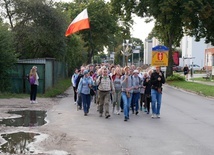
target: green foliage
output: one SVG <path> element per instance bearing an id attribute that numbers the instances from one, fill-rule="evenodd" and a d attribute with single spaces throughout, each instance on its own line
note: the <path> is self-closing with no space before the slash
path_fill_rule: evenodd
<path id="1" fill-rule="evenodd" d="M 10 81 L 9 72 L 11 68 L 16 61 L 16 55 L 14 51 L 13 44 L 13 35 L 11 31 L 8 31 L 8 27 L 4 25 L 0 22 L 0 67 L 1 65 L 0 70 L 0 92 L 4 92 L 8 90 L 10 87 Z"/>
<path id="2" fill-rule="evenodd" d="M 185 81 L 185 77 L 180 75 L 181 74 L 173 74 L 172 76 L 168 76 L 166 80 L 169 81 Z"/>
<path id="3" fill-rule="evenodd" d="M 71 81 L 70 78 L 66 78 L 68 79 L 59 80 L 58 82 L 54 87 L 47 90 L 46 90 L 45 94 L 41 95 L 41 94 L 38 96 L 43 97 L 56 97 L 56 96 L 61 94 L 65 92 L 71 85 Z"/>
<path id="4" fill-rule="evenodd" d="M 181 15 L 183 20 L 185 32 L 189 35 L 191 36 L 195 36 L 196 37 L 196 41 L 198 41 L 202 38 L 205 38 L 205 42 L 207 43 L 211 42 L 212 45 L 214 45 L 214 31 L 213 26 L 214 18 L 213 13 L 214 15 L 214 5 L 213 0 L 201 0 L 193 1 L 189 0 L 183 2 L 184 13 Z"/>
<path id="5" fill-rule="evenodd" d="M 63 14 L 56 9 L 44 2 L 44 0 L 36 0 L 38 1 L 31 0 L 26 1 L 21 1 L 15 5 L 17 5 L 15 9 L 16 21 L 18 21 L 14 27 L 13 30 L 15 34 L 16 52 L 21 54 L 19 58 L 43 58 L 48 57 L 55 58 L 58 60 L 64 61 L 64 59 L 66 56 L 66 46 L 65 39 L 64 35 L 66 27 L 65 18 L 64 20 Z"/>
<path id="6" fill-rule="evenodd" d="M 87 54 L 86 49 L 82 46 L 84 43 L 82 39 L 77 35 L 73 35 L 72 37 L 68 37 L 67 40 L 67 46 L 68 44 L 66 51 L 67 49 L 67 52 L 65 60 L 67 63 L 69 71 L 69 75 L 73 74 L 75 68 L 79 68 L 81 65 L 87 61 Z"/>
<path id="7" fill-rule="evenodd" d="M 111 6 L 107 3 L 104 2 L 104 0 L 98 0 L 96 1 L 91 1 L 85 6 L 89 9 L 88 10 L 90 21 L 90 27 L 91 25 L 90 32 L 90 37 L 87 33 L 83 33 L 83 40 L 84 38 L 85 42 L 88 42 L 88 61 L 86 62 L 90 63 L 92 61 L 90 61 L 93 55 L 97 53 L 99 51 L 103 51 L 103 47 L 111 45 L 113 41 L 114 45 L 115 44 L 117 43 L 115 41 L 111 40 L 116 36 L 116 34 L 119 30 L 118 23 L 117 25 L 118 17 L 111 13 Z"/>

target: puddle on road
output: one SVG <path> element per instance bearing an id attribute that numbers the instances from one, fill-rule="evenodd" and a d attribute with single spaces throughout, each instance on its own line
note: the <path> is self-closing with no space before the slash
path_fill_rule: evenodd
<path id="1" fill-rule="evenodd" d="M 33 110 L 35 111 L 29 110 L 24 110 L 22 111 L 9 111 L 8 113 L 12 114 L 16 114 L 21 116 L 22 117 L 12 118 L 4 119 L 0 120 L 0 125 L 10 126 L 19 127 L 17 126 L 30 127 L 39 126 L 43 125 L 47 123 L 45 120 L 46 115 L 46 111 L 37 111 Z"/>
<path id="2" fill-rule="evenodd" d="M 16 132 L 18 133 L 5 134 L 1 134 L 2 138 L 3 138 L 7 141 L 2 145 L 0 147 L 0 152 L 14 154 L 21 154 L 19 153 L 26 154 L 32 153 L 35 151 L 30 150 L 29 145 L 31 143 L 35 141 L 36 140 L 35 136 L 41 135 L 37 133 L 23 132 Z"/>

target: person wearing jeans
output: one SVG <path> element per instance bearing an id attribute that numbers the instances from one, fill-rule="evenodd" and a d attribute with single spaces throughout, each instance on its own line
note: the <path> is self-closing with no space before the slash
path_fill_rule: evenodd
<path id="1" fill-rule="evenodd" d="M 85 75 L 81 78 L 77 89 L 78 93 L 79 94 L 81 95 L 83 106 L 84 116 L 87 116 L 89 112 L 91 99 L 90 90 L 91 87 L 92 89 L 93 82 L 92 78 L 89 75 L 89 74 L 88 70 L 84 70 L 83 75 Z"/>
<path id="2" fill-rule="evenodd" d="M 158 90 L 152 89 L 151 88 L 152 103 L 152 118 L 156 117 L 154 116 L 156 115 L 159 119 L 160 117 L 160 110 L 161 106 L 162 94 L 157 91 Z"/>
<path id="3" fill-rule="evenodd" d="M 162 97 L 162 84 L 166 83 L 165 82 L 164 74 L 160 71 L 160 66 L 156 66 L 156 71 L 154 71 L 151 75 L 151 89 L 152 105 L 152 116 L 150 117 L 155 118 L 155 117 L 160 118 L 160 113 Z"/>
<path id="4" fill-rule="evenodd" d="M 138 70 L 134 70 L 133 73 L 132 77 L 133 83 L 133 91 L 131 105 L 133 115 L 134 113 L 134 109 L 135 111 L 136 116 L 138 114 L 139 106 L 140 90 L 141 80 L 139 76 L 137 75 L 139 74 Z"/>
<path id="5" fill-rule="evenodd" d="M 129 114 L 130 106 L 132 98 L 132 93 L 130 93 L 130 97 L 127 97 L 127 95 L 125 91 L 124 90 L 121 94 L 123 102 L 123 107 L 124 105 L 123 109 L 124 107 L 123 113 L 124 111 L 124 118 L 125 116 L 124 121 L 127 121 L 129 118 Z"/>
<path id="6" fill-rule="evenodd" d="M 129 118 L 129 111 L 132 98 L 133 88 L 133 83 L 132 76 L 130 74 L 130 69 L 127 65 L 124 69 L 125 73 L 122 77 L 121 79 L 122 89 L 122 93 L 121 93 L 124 106 L 124 121 L 127 121 Z"/>

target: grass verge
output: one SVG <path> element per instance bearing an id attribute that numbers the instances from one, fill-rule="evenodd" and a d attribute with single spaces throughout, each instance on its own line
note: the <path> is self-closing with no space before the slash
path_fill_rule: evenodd
<path id="1" fill-rule="evenodd" d="M 63 93 L 71 86 L 71 82 L 69 77 L 68 79 L 64 79 L 59 81 L 54 87 L 47 90 L 46 90 L 45 94 L 39 94 L 40 97 L 54 97 Z"/>
<path id="2" fill-rule="evenodd" d="M 214 86 L 207 85 L 198 83 L 183 81 L 169 81 L 166 83 L 172 86 L 176 86 L 175 87 L 183 89 L 189 91 L 195 92 L 199 94 L 201 94 L 205 96 L 209 96 L 214 97 Z"/>

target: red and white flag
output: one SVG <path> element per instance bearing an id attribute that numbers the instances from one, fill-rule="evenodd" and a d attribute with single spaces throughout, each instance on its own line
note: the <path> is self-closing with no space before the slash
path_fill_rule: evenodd
<path id="1" fill-rule="evenodd" d="M 90 28 L 88 16 L 87 9 L 84 9 L 71 23 L 68 27 L 66 32 L 65 35 L 66 37 L 76 32 L 84 29 L 88 29 Z"/>

